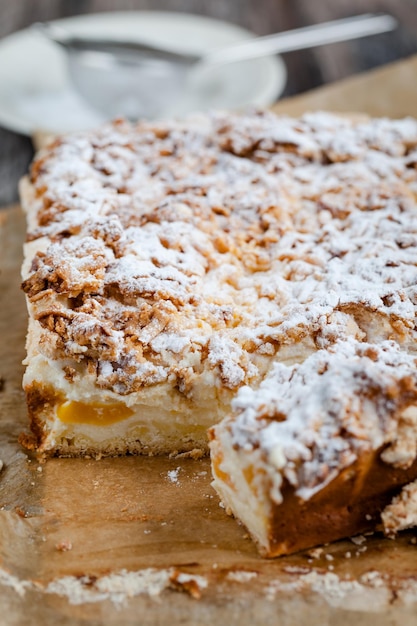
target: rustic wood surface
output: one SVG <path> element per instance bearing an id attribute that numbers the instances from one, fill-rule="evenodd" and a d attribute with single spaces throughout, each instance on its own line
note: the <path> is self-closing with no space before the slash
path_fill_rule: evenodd
<path id="1" fill-rule="evenodd" d="M 41 466 L 35 457 L 27 457 L 17 442 L 17 434 L 26 427 L 26 411 L 21 386 L 26 320 L 25 304 L 19 285 L 21 246 L 24 236 L 24 219 L 17 207 L 0 213 L 0 292 L 3 298 L 0 313 L 0 447 L 3 466 L 0 477 L 0 623 L 4 626 L 153 626 L 164 624 L 191 626 L 235 625 L 244 626 L 368 626 L 373 623 L 383 626 L 415 626 L 417 613 L 416 546 L 414 532 L 405 533 L 394 542 L 379 535 L 334 543 L 313 555 L 304 553 L 272 560 L 261 559 L 242 527 L 224 513 L 211 486 L 208 460 L 135 457 L 96 460 L 76 459 L 50 459 Z M 95 602 L 72 604 L 65 595 L 45 590 L 47 584 L 65 576 L 84 577 L 83 590 L 93 594 L 100 577 L 122 570 L 139 573 L 149 567 L 203 577 L 208 587 L 172 585 L 155 598 L 145 594 L 126 594 L 120 605 L 98 597 Z"/>
<path id="2" fill-rule="evenodd" d="M 400 27 L 396 32 L 356 41 L 284 55 L 289 70 L 287 87 L 284 95 L 289 96 L 410 55 L 417 52 L 417 0 L 161 0 L 35 0 L 0 0 L 0 38 L 29 25 L 33 22 L 101 11 L 124 10 L 174 10 L 206 15 L 238 24 L 261 35 L 364 12 L 388 11 L 400 20 Z M 17 199 L 17 180 L 26 170 L 33 153 L 30 139 L 0 128 L 0 207 Z"/>

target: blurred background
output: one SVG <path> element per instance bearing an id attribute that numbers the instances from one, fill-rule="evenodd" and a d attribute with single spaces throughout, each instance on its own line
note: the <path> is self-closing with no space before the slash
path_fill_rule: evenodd
<path id="1" fill-rule="evenodd" d="M 387 12 L 396 17 L 401 25 L 394 32 L 348 42 L 319 47 L 312 50 L 288 53 L 283 56 L 288 72 L 287 81 L 281 97 L 291 96 L 319 86 L 417 53 L 417 0 L 0 0 L 0 35 L 1 39 L 36 22 L 100 12 L 119 11 L 173 11 L 207 16 L 236 24 L 259 36 L 366 12 Z M 26 170 L 33 153 L 31 138 L 0 126 L 0 207 L 17 200 L 17 181 Z M 0 84 L 0 92 L 8 87 Z"/>

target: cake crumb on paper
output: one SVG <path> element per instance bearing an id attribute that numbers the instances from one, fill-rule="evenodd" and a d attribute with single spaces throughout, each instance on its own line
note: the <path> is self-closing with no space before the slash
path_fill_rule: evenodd
<path id="1" fill-rule="evenodd" d="M 403 487 L 400 494 L 393 499 L 391 503 L 384 510 L 381 515 L 385 534 L 392 539 L 400 531 L 417 526 L 417 480 Z"/>
<path id="2" fill-rule="evenodd" d="M 62 540 L 55 545 L 56 550 L 62 552 L 66 552 L 72 550 L 72 542 L 68 540 Z"/>
<path id="3" fill-rule="evenodd" d="M 200 599 L 202 590 L 206 588 L 208 585 L 207 579 L 201 576 L 192 575 L 185 573 L 179 572 L 176 570 L 170 575 L 170 581 L 173 587 L 178 590 L 184 591 L 188 594 L 195 599 Z"/>
<path id="4" fill-rule="evenodd" d="M 360 546 L 364 543 L 366 542 L 366 537 L 363 535 L 358 535 L 350 538 L 351 541 L 356 545 Z"/>

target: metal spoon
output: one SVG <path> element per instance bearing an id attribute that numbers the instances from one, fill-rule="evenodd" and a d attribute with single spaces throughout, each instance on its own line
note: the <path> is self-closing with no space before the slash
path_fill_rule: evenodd
<path id="1" fill-rule="evenodd" d="M 173 50 L 158 44 L 142 41 L 133 41 L 71 34 L 56 24 L 47 23 L 35 25 L 48 39 L 61 46 L 66 52 L 69 74 L 76 89 L 85 100 L 110 118 L 122 115 L 135 120 L 142 117 L 155 118 L 167 115 L 178 115 L 201 108 L 217 90 L 221 66 L 241 61 L 365 36 L 388 31 L 396 27 L 397 21 L 389 15 L 363 15 L 249 40 L 226 48 L 199 55 Z"/>
<path id="2" fill-rule="evenodd" d="M 189 67 L 221 65 L 276 54 L 359 38 L 390 31 L 396 28 L 399 22 L 393 17 L 386 14 L 365 14 L 357 16 L 328 22 L 252 39 L 201 55 L 175 51 L 158 44 L 144 41 L 124 41 L 115 39 L 91 37 L 80 35 L 72 35 L 60 27 L 50 23 L 38 23 L 34 26 L 40 30 L 51 40 L 69 50 L 74 52 L 95 51 L 120 56 L 133 61 L 135 57 L 143 57 L 183 64 Z"/>

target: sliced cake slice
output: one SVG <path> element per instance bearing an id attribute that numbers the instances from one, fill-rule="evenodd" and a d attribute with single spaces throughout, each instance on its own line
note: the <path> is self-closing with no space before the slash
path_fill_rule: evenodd
<path id="1" fill-rule="evenodd" d="M 277 362 L 258 389 L 242 388 L 233 402 L 233 414 L 210 430 L 213 484 L 227 509 L 245 525 L 265 556 L 279 556 L 374 529 L 381 523 L 381 512 L 403 486 L 417 478 L 417 378 L 416 357 L 402 352 L 396 343 L 387 341 L 378 346 L 348 340 L 336 343 L 331 349 L 316 352 L 299 365 L 289 366 Z"/>

